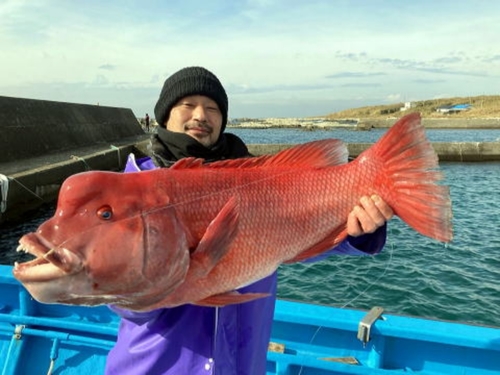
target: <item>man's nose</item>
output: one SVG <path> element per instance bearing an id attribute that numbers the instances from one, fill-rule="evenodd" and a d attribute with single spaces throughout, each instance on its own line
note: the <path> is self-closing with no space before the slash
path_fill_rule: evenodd
<path id="1" fill-rule="evenodd" d="M 206 120 L 206 111 L 204 107 L 200 105 L 199 105 L 197 106 L 196 106 L 193 112 L 193 119 L 194 119 L 201 122 L 205 122 Z"/>

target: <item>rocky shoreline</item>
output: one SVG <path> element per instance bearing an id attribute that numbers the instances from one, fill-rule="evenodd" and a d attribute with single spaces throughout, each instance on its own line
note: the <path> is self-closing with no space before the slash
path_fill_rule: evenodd
<path id="1" fill-rule="evenodd" d="M 263 119 L 233 119 L 228 122 L 228 127 L 251 128 L 312 128 L 346 127 L 356 127 L 358 124 L 358 119 L 352 119 L 334 120 L 323 118 L 265 118 Z"/>
<path id="2" fill-rule="evenodd" d="M 228 127 L 241 128 L 255 128 L 259 129 L 274 128 L 302 128 L 308 130 L 330 128 L 350 128 L 356 130 L 369 130 L 373 128 L 390 128 L 397 120 L 397 118 L 389 117 L 384 119 L 374 118 L 342 119 L 312 118 L 276 118 L 254 119 L 233 119 L 229 121 Z M 500 118 L 423 118 L 422 121 L 426 128 L 461 129 L 500 129 Z"/>

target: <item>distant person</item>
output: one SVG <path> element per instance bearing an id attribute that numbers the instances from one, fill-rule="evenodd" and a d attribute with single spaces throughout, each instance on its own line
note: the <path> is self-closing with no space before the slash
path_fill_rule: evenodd
<path id="1" fill-rule="evenodd" d="M 150 118 L 147 112 L 145 118 L 145 123 L 146 131 L 149 132 L 150 128 Z"/>
<path id="2" fill-rule="evenodd" d="M 266 277 L 238 290 L 242 293 L 267 293 L 271 296 L 245 303 L 218 307 L 210 307 L 187 304 L 172 308 L 161 308 L 147 312 L 135 312 L 111 306 L 112 310 L 122 317 L 115 346 L 108 354 L 105 375 L 199 375 L 203 374 L 230 375 L 264 375 L 266 371 L 266 361 L 272 326 L 277 287 L 277 272 Z M 228 113 L 228 99 L 223 86 L 215 75 L 202 67 L 187 67 L 173 74 L 166 80 L 155 108 L 155 117 L 158 123 L 158 133 L 153 136 L 149 150 L 151 156 L 135 160 L 134 154 L 129 156 L 125 172 L 136 172 L 171 166 L 175 161 L 187 157 L 203 157 L 207 162 L 251 156 L 244 142 L 236 136 L 225 132 Z M 328 251 L 328 255 L 372 255 L 381 251 L 386 241 L 386 222 L 393 214 L 391 208 L 379 198 L 364 197 L 350 214 L 347 223 L 348 237 L 336 247 Z M 323 254 L 314 261 L 327 256 Z M 170 261 L 165 258 L 165 266 Z"/>

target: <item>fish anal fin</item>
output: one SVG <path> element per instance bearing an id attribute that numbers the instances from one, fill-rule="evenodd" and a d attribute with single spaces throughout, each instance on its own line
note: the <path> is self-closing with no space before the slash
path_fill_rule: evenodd
<path id="1" fill-rule="evenodd" d="M 229 249 L 231 244 L 235 237 L 238 229 L 238 224 L 239 212 L 236 198 L 232 197 L 226 203 L 209 225 L 194 251 L 191 255 L 190 266 L 190 276 L 199 277 L 204 277 L 214 268 L 222 257 L 226 254 Z"/>
<path id="2" fill-rule="evenodd" d="M 333 230 L 330 234 L 307 250 L 299 254 L 293 258 L 283 263 L 287 264 L 304 261 L 305 260 L 319 255 L 326 251 L 331 249 L 342 241 L 347 237 L 347 232 L 345 228 L 340 227 Z"/>
<path id="3" fill-rule="evenodd" d="M 213 295 L 197 302 L 193 303 L 194 305 L 214 307 L 220 307 L 228 305 L 249 302 L 258 299 L 270 296 L 270 293 L 246 293 L 242 294 L 236 291 L 232 291 L 230 292 Z"/>

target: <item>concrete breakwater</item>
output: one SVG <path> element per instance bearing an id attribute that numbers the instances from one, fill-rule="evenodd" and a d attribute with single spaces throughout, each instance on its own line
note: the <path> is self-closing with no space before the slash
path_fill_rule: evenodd
<path id="1" fill-rule="evenodd" d="M 438 156 L 440 161 L 467 162 L 477 162 L 500 161 L 500 142 L 435 142 L 431 144 Z M 296 145 L 292 144 L 253 144 L 249 146 L 250 153 L 257 155 L 272 154 Z M 349 143 L 347 146 L 351 159 L 357 157 L 364 151 L 373 145 L 373 143 Z"/>
<path id="2" fill-rule="evenodd" d="M 368 130 L 372 128 L 390 128 L 397 120 L 397 118 L 390 117 L 382 119 L 372 118 L 334 119 L 322 118 L 277 118 L 255 119 L 233 119 L 228 125 L 228 127 L 245 128 L 298 128 L 311 129 L 334 128 L 348 128 L 360 130 Z M 500 118 L 453 118 L 452 115 L 445 118 L 423 118 L 422 123 L 426 128 L 445 129 L 500 129 Z"/>
<path id="3" fill-rule="evenodd" d="M 56 197 L 60 186 L 65 179 L 72 174 L 91 169 L 114 170 L 122 169 L 127 156 L 141 140 L 147 138 L 131 109 L 6 97 L 0 96 L 0 223 L 16 219 L 45 203 L 53 201 Z"/>
<path id="4" fill-rule="evenodd" d="M 500 129 L 500 118 L 454 118 L 452 114 L 447 117 L 445 118 L 422 118 L 422 123 L 426 128 L 443 129 Z M 385 119 L 359 119 L 358 125 L 360 122 L 363 128 L 389 128 L 398 120 L 395 118 L 387 118 Z"/>
<path id="5" fill-rule="evenodd" d="M 228 127 L 245 128 L 307 128 L 311 129 L 316 128 L 345 127 L 350 128 L 357 127 L 359 122 L 357 119 L 331 120 L 324 118 L 265 118 L 263 119 L 233 119 L 228 123 Z"/>

